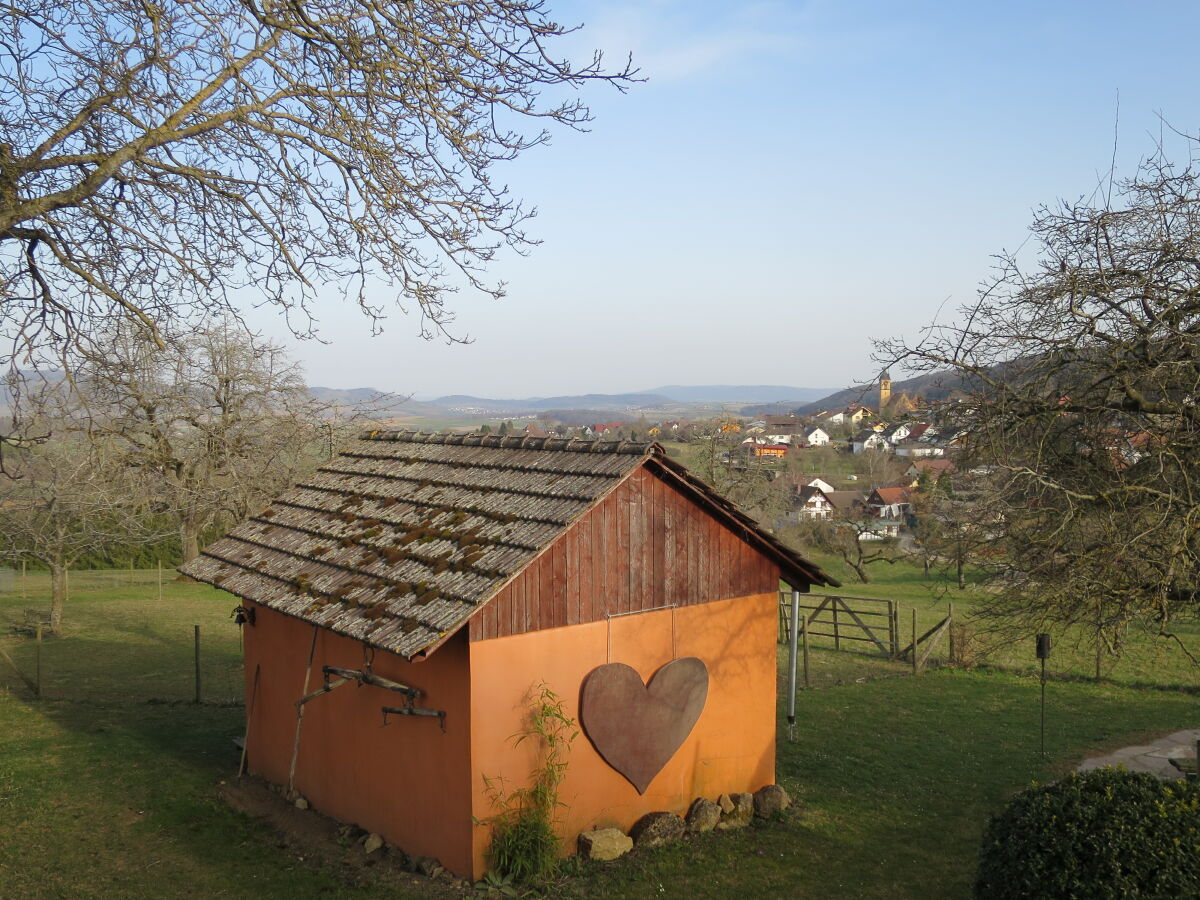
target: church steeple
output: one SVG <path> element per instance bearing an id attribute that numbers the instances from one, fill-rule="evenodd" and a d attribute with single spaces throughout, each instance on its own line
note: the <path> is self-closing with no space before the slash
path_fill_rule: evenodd
<path id="1" fill-rule="evenodd" d="M 879 411 L 881 416 L 890 402 L 892 387 L 890 372 L 886 369 L 881 372 L 879 379 Z"/>

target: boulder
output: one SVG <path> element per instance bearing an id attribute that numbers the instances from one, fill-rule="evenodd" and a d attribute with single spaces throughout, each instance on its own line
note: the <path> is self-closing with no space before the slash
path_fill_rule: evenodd
<path id="1" fill-rule="evenodd" d="M 384 842 L 381 836 L 375 833 L 369 833 L 363 841 L 364 850 L 368 855 L 378 850 L 383 846 Z"/>
<path id="2" fill-rule="evenodd" d="M 787 792 L 779 785 L 773 784 L 762 787 L 753 796 L 754 815 L 761 818 L 771 818 L 789 807 L 791 802 Z"/>
<path id="3" fill-rule="evenodd" d="M 443 868 L 436 858 L 426 857 L 413 857 L 411 861 L 412 870 L 427 877 L 434 877 L 439 869 Z"/>
<path id="4" fill-rule="evenodd" d="M 724 813 L 721 820 L 714 828 L 719 831 L 745 827 L 750 824 L 754 814 L 754 802 L 753 795 L 746 793 L 736 793 L 728 796 L 733 809 Z"/>
<path id="5" fill-rule="evenodd" d="M 629 834 L 637 848 L 657 847 L 680 840 L 685 831 L 685 824 L 683 819 L 677 815 L 667 812 L 654 812 L 645 815 L 635 823 Z"/>
<path id="6" fill-rule="evenodd" d="M 729 794 L 721 794 L 717 802 L 721 810 L 723 815 L 727 815 L 733 812 L 735 808 L 734 804 Z"/>
<path id="7" fill-rule="evenodd" d="M 685 819 L 687 830 L 692 833 L 701 833 L 713 830 L 722 817 L 722 811 L 720 806 L 707 798 L 697 798 L 690 806 Z"/>
<path id="8" fill-rule="evenodd" d="M 578 836 L 577 842 L 579 853 L 583 858 L 604 861 L 613 860 L 627 853 L 633 847 L 634 841 L 617 828 L 602 828 L 582 833 Z"/>

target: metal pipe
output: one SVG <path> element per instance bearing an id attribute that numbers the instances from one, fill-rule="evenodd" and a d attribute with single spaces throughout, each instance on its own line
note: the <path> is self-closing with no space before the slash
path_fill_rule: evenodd
<path id="1" fill-rule="evenodd" d="M 796 718 L 795 713 L 795 705 L 797 686 L 798 643 L 799 629 L 800 603 L 800 590 L 793 586 L 792 597 L 791 620 L 788 698 L 788 718 L 789 740 L 794 740 L 794 735 Z"/>

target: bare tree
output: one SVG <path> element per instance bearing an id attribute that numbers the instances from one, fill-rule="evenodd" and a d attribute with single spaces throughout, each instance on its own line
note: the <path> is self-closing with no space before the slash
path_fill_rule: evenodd
<path id="1" fill-rule="evenodd" d="M 10 455 L 9 463 L 16 477 L 0 480 L 0 537 L 4 555 L 12 559 L 27 558 L 46 564 L 51 576 L 51 602 L 50 631 L 61 632 L 67 589 L 67 572 L 71 565 L 87 554 L 161 538 L 145 503 L 146 495 L 131 472 L 102 447 L 85 441 L 58 439 L 32 449 L 24 449 Z"/>
<path id="2" fill-rule="evenodd" d="M 881 345 L 881 353 L 920 371 L 950 370 L 969 393 L 969 435 L 959 469 L 984 464 L 992 471 L 992 499 L 999 508 L 997 542 L 1004 561 L 990 610 L 1034 626 L 1080 623 L 1112 642 L 1133 619 L 1149 619 L 1168 637 L 1173 619 L 1200 610 L 1200 215 L 1200 176 L 1191 168 L 1176 168 L 1159 156 L 1144 163 L 1135 177 L 1118 185 L 1113 201 L 1068 203 L 1040 210 L 1031 228 L 1037 256 L 1029 266 L 1014 254 L 999 256 L 996 277 L 952 325 L 930 328 L 917 346 Z"/>
<path id="3" fill-rule="evenodd" d="M 311 332 L 309 305 L 318 292 L 340 291 L 377 324 L 392 297 L 419 313 L 424 334 L 443 333 L 451 319 L 445 295 L 463 284 L 499 297 L 503 286 L 486 282 L 481 271 L 500 247 L 528 248 L 527 209 L 493 178 L 493 166 L 547 140 L 546 124 L 581 128 L 590 113 L 570 89 L 596 79 L 624 88 L 634 74 L 629 65 L 607 72 L 598 53 L 577 66 L 557 55 L 556 40 L 572 30 L 553 22 L 542 0 L 375 3 L 370 0 L 215 0 L 203 3 L 158 3 L 141 0 L 18 0 L 5 6 L 0 32 L 0 293 L 4 298 L 1 333 L 13 343 L 5 358 L 40 361 L 123 321 L 136 320 L 161 346 L 165 327 L 231 313 L 254 298 L 282 310 L 297 333 Z"/>
<path id="4" fill-rule="evenodd" d="M 694 472 L 722 495 L 738 505 L 759 521 L 770 527 L 783 515 L 790 501 L 791 487 L 786 478 L 779 478 L 785 467 L 778 460 L 748 452 L 742 445 L 744 435 L 738 421 L 726 418 L 717 418 L 693 427 L 691 437 L 695 447 L 690 462 Z"/>
<path id="5" fill-rule="evenodd" d="M 883 536 L 874 521 L 866 517 L 857 518 L 821 519 L 803 517 L 784 531 L 784 540 L 798 548 L 817 551 L 838 557 L 853 570 L 861 583 L 870 583 L 869 566 L 876 563 L 895 564 L 902 556 L 895 538 Z"/>
<path id="6" fill-rule="evenodd" d="M 916 526 L 913 530 L 914 543 L 923 560 L 926 576 L 933 570 L 963 590 L 967 585 L 966 575 L 968 568 L 973 568 L 984 579 L 997 562 L 997 543 L 1004 533 L 1004 508 L 997 508 L 989 471 L 956 472 L 953 477 L 945 476 L 935 484 L 926 478 L 912 494 Z"/>
<path id="7" fill-rule="evenodd" d="M 240 519 L 330 453 L 342 430 L 357 420 L 313 399 L 305 387 L 300 368 L 277 346 L 249 335 L 231 323 L 220 323 L 186 336 L 169 337 L 161 350 L 141 328 L 121 328 L 97 339 L 98 353 L 86 355 L 77 363 L 75 385 L 81 408 L 79 419 L 94 440 L 120 448 L 124 464 L 139 473 L 156 496 L 158 508 L 177 523 L 184 562 L 198 555 L 201 533 L 223 514 L 232 521 Z"/>

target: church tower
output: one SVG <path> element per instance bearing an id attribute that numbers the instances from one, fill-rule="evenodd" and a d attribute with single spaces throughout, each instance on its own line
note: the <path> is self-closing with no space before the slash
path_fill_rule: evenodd
<path id="1" fill-rule="evenodd" d="M 885 369 L 881 373 L 879 380 L 879 399 L 878 411 L 881 416 L 890 402 L 892 388 L 892 384 L 889 371 Z"/>

